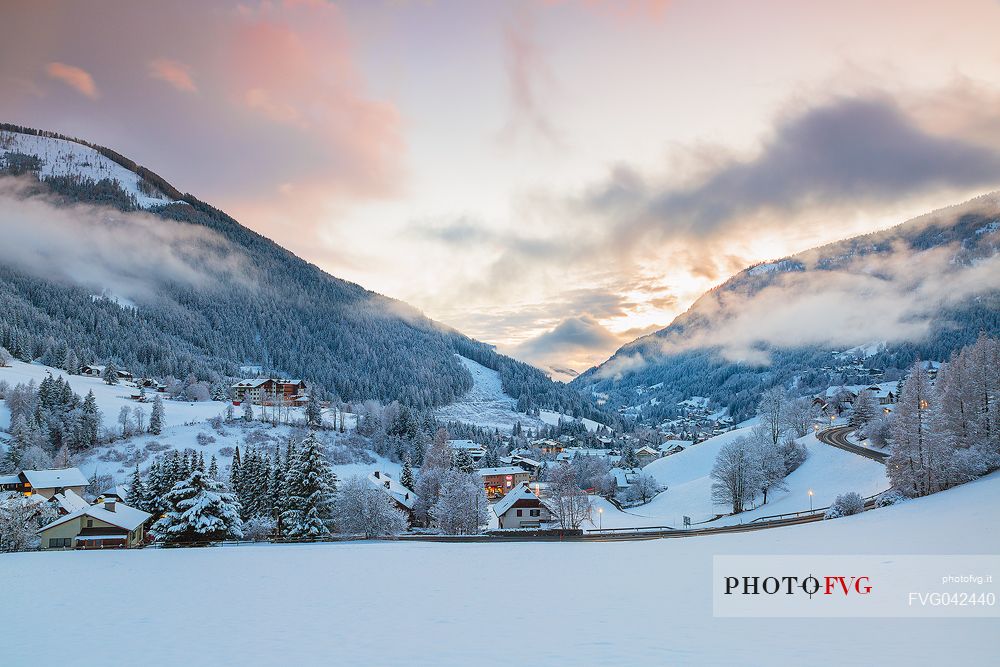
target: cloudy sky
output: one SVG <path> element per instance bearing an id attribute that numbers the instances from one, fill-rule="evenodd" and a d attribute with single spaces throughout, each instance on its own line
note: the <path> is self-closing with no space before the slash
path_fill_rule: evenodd
<path id="1" fill-rule="evenodd" d="M 598 0 L 286 2 L 59 2 L 5 0 L 0 23 L 0 118 L 70 134 L 115 148 L 335 275 L 414 304 L 428 315 L 536 364 L 585 370 L 634 337 L 665 325 L 704 291 L 746 265 L 891 224 L 1000 186 L 1000 4 L 997 0 L 897 1 Z"/>

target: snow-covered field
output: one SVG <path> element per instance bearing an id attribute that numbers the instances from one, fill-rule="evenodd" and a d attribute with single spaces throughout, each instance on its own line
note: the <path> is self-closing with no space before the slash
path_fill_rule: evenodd
<path id="1" fill-rule="evenodd" d="M 474 385 L 459 401 L 438 409 L 435 415 L 442 421 L 457 421 L 509 433 L 516 423 L 520 422 L 523 427 L 536 429 L 546 424 L 556 425 L 561 415 L 558 412 L 543 410 L 538 419 L 516 411 L 516 399 L 504 393 L 500 376 L 497 372 L 467 358 L 459 356 L 460 360 L 473 377 Z M 595 422 L 585 418 L 584 423 L 589 430 L 595 431 L 599 425 Z"/>
<path id="2" fill-rule="evenodd" d="M 257 421 L 245 426 L 241 421 L 226 425 L 218 432 L 207 420 L 224 414 L 227 403 L 218 401 L 190 402 L 164 399 L 164 429 L 160 435 L 144 434 L 97 447 L 93 451 L 77 457 L 74 462 L 88 477 L 97 474 L 110 474 L 119 482 L 124 482 L 135 466 L 136 452 L 147 451 L 147 456 L 138 456 L 140 468 L 145 470 L 158 454 L 174 449 L 181 451 L 189 448 L 204 454 L 206 461 L 215 455 L 223 471 L 231 463 L 232 454 L 228 451 L 238 446 L 244 451 L 250 443 L 270 450 L 279 445 L 283 447 L 293 427 L 282 425 L 275 427 Z M 121 406 L 141 407 L 146 411 L 147 419 L 152 406 L 152 393 L 148 402 L 143 404 L 131 399 L 134 388 L 125 384 L 107 385 L 102 379 L 85 376 L 69 376 L 59 369 L 12 360 L 10 367 L 0 368 L 0 381 L 6 381 L 12 386 L 34 380 L 37 385 L 49 373 L 67 380 L 74 392 L 82 396 L 93 390 L 106 427 L 114 428 Z M 369 452 L 373 462 L 333 465 L 332 469 L 340 479 L 379 470 L 398 475 L 402 466 Z M 5 434 L 10 424 L 10 413 L 4 401 L 0 401 L 0 433 Z M 345 421 L 349 431 L 355 427 L 356 415 L 348 414 Z M 304 410 L 297 408 L 292 410 L 293 418 L 304 419 Z M 328 410 L 324 410 L 324 420 L 330 424 L 335 416 Z M 342 436 L 329 432 L 326 436 L 336 442 Z"/>
<path id="3" fill-rule="evenodd" d="M 682 527 L 684 516 L 689 516 L 694 523 L 704 522 L 716 515 L 729 512 L 730 508 L 712 505 L 710 472 L 721 445 L 745 434 L 750 429 L 737 429 L 692 446 L 677 454 L 656 460 L 645 467 L 644 472 L 654 476 L 660 485 L 669 487 L 648 503 L 622 512 L 602 500 L 603 517 L 595 516 L 595 522 L 606 528 L 657 526 Z M 828 506 L 841 493 L 856 491 L 863 496 L 875 495 L 889 488 L 884 465 L 819 442 L 812 434 L 802 439 L 809 453 L 807 460 L 785 480 L 789 490 L 777 490 L 769 494 L 768 503 L 737 515 L 716 520 L 710 525 L 727 525 L 745 523 L 760 517 L 811 509 L 809 491 L 813 491 L 812 504 L 815 508 Z"/>
<path id="4" fill-rule="evenodd" d="M 131 399 L 131 395 L 135 388 L 126 384 L 108 385 L 100 378 L 76 375 L 72 376 L 59 369 L 49 367 L 36 363 L 28 363 L 12 360 L 9 367 L 0 367 L 0 381 L 6 381 L 12 386 L 34 380 L 37 386 L 50 372 L 55 379 L 62 375 L 74 392 L 83 397 L 93 389 L 99 409 L 103 412 L 105 426 L 113 426 L 122 406 L 135 407 L 143 407 L 148 415 L 152 405 L 153 393 L 148 393 L 149 400 L 145 405 Z M 205 420 L 224 413 L 226 403 L 216 401 L 190 402 L 166 400 L 164 424 L 170 426 Z M 9 426 L 9 411 L 4 407 L 0 412 L 0 430 L 6 430 Z"/>
<path id="5" fill-rule="evenodd" d="M 27 609 L 43 600 L 46 613 L 7 613 L 2 627 L 4 664 L 44 664 L 64 659 L 68 646 L 81 664 L 120 665 L 249 665 L 299 664 L 464 666 L 497 662 L 497 656 L 516 654 L 518 662 L 535 665 L 879 665 L 995 664 L 997 619 L 903 619 L 713 618 L 712 555 L 825 554 L 995 554 L 1000 552 L 1000 532 L 987 530 L 1000 503 L 1000 475 L 995 475 L 925 499 L 836 520 L 743 534 L 623 543 L 533 543 L 461 544 L 366 542 L 313 545 L 129 551 L 28 553 L 0 555 L 0 586 L 9 609 Z M 100 610 L 98 619 L 80 622 L 80 610 Z"/>

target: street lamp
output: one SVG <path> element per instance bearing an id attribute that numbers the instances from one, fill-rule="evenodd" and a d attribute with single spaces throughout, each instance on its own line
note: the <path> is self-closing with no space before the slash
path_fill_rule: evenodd
<path id="1" fill-rule="evenodd" d="M 810 511 L 814 510 L 813 509 L 813 499 L 814 491 L 810 489 L 808 492 L 808 494 L 810 502 Z"/>
<path id="2" fill-rule="evenodd" d="M 603 531 L 603 508 L 599 506 L 598 510 L 599 516 L 599 529 Z"/>

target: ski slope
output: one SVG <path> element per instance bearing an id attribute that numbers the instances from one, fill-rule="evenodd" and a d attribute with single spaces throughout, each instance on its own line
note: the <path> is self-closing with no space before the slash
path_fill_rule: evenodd
<path id="1" fill-rule="evenodd" d="M 623 512 L 601 499 L 602 516 L 595 516 L 595 524 L 603 523 L 604 528 L 659 526 L 683 527 L 683 516 L 690 516 L 693 523 L 705 522 L 717 515 L 730 512 L 732 508 L 714 505 L 711 500 L 711 470 L 719 450 L 726 443 L 749 433 L 749 428 L 742 428 L 708 439 L 677 454 L 654 461 L 644 468 L 644 472 L 654 477 L 660 485 L 668 488 L 648 503 Z M 854 490 L 866 497 L 887 490 L 890 486 L 884 465 L 821 443 L 812 434 L 801 439 L 809 454 L 805 462 L 785 479 L 788 490 L 776 490 L 769 493 L 768 503 L 734 516 L 725 517 L 712 521 L 710 525 L 727 525 L 745 523 L 760 517 L 811 509 L 809 491 L 813 491 L 812 506 L 818 508 L 830 505 L 837 495 Z"/>
<path id="2" fill-rule="evenodd" d="M 540 411 L 540 419 L 516 411 L 517 400 L 504 392 L 499 373 L 468 358 L 456 355 L 473 377 L 473 386 L 460 400 L 436 410 L 435 414 L 441 421 L 456 421 L 509 433 L 519 421 L 524 428 L 537 429 L 546 424 L 556 425 L 561 417 L 567 421 L 573 418 L 547 409 Z M 600 424 L 588 419 L 582 420 L 588 430 L 596 431 Z"/>
<path id="3" fill-rule="evenodd" d="M 57 616 L 80 607 L 102 611 L 103 621 L 57 623 L 59 642 L 54 642 L 52 614 L 7 613 L 3 631 L 5 664 L 49 664 L 63 659 L 67 645 L 83 663 L 114 667 L 134 664 L 137 655 L 147 667 L 184 664 L 262 666 L 293 664 L 392 665 L 457 667 L 494 662 L 498 651 L 515 650 L 525 663 L 538 666 L 597 665 L 641 667 L 671 665 L 869 665 L 995 664 L 997 619 L 714 618 L 712 604 L 713 556 L 787 554 L 1000 554 L 1000 532 L 987 530 L 1000 506 L 1000 474 L 949 491 L 853 517 L 750 533 L 642 542 L 461 544 L 372 542 L 189 549 L 0 554 L 0 588 L 10 609 L 28 609 L 42 599 Z"/>

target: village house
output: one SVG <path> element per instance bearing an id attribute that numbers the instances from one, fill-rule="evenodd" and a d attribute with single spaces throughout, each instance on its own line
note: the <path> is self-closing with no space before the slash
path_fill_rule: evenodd
<path id="1" fill-rule="evenodd" d="M 532 441 L 531 445 L 540 450 L 542 454 L 558 454 L 563 452 L 566 448 L 564 444 L 556 440 L 550 439 L 541 439 L 539 440 Z"/>
<path id="2" fill-rule="evenodd" d="M 688 440 L 670 439 L 660 445 L 659 450 L 661 456 L 668 456 L 678 453 L 693 444 L 692 441 Z"/>
<path id="3" fill-rule="evenodd" d="M 83 365 L 80 370 L 81 375 L 92 377 L 102 377 L 106 369 L 106 365 Z M 116 369 L 116 374 L 119 380 L 130 381 L 133 379 L 133 375 L 129 371 L 122 369 Z"/>
<path id="4" fill-rule="evenodd" d="M 368 476 L 368 480 L 370 484 L 390 497 L 399 509 L 406 513 L 412 524 L 413 518 L 413 509 L 418 499 L 416 494 L 397 480 L 393 479 L 386 473 L 379 471 L 375 471 Z"/>
<path id="5" fill-rule="evenodd" d="M 74 548 L 84 549 L 107 548 L 128 548 L 141 545 L 145 537 L 144 525 L 153 515 L 108 498 L 104 503 L 80 508 L 61 517 L 38 530 L 42 550 Z"/>
<path id="6" fill-rule="evenodd" d="M 272 405 L 279 400 L 291 404 L 302 402 L 306 399 L 306 383 L 301 380 L 295 380 L 268 378 L 259 378 L 255 379 L 245 379 L 231 385 L 231 394 L 234 405 L 239 405 L 244 401 L 248 401 L 254 404 Z"/>
<path id="7" fill-rule="evenodd" d="M 520 483 L 493 505 L 493 510 L 497 517 L 500 529 L 520 529 L 539 528 L 543 525 L 552 521 L 552 515 L 545 502 L 532 491 L 526 483 Z"/>
<path id="8" fill-rule="evenodd" d="M 636 456 L 640 462 L 641 465 L 644 466 L 660 457 L 659 451 L 648 445 L 637 449 L 635 451 Z"/>
<path id="9" fill-rule="evenodd" d="M 478 473 L 482 479 L 487 497 L 491 499 L 503 497 L 518 484 L 526 483 L 531 480 L 531 474 L 520 467 L 511 465 L 500 467 L 479 469 Z"/>
<path id="10" fill-rule="evenodd" d="M 453 451 L 453 455 L 458 453 L 459 451 L 464 450 L 468 453 L 474 462 L 477 462 L 485 456 L 485 450 L 481 445 L 470 440 L 459 439 L 448 440 L 448 445 Z"/>
<path id="11" fill-rule="evenodd" d="M 0 476 L 0 491 L 12 491 L 29 496 L 36 494 L 48 499 L 67 490 L 72 490 L 76 495 L 81 495 L 88 484 L 88 480 L 78 468 L 68 468 L 51 470 L 24 470 L 14 475 Z"/>

